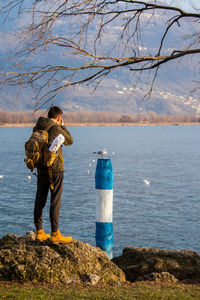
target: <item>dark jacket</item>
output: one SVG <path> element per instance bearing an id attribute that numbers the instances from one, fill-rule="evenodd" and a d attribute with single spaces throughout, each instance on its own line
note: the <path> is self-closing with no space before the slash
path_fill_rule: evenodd
<path id="1" fill-rule="evenodd" d="M 48 138 L 49 146 L 50 146 L 54 139 L 61 133 L 65 138 L 65 140 L 63 144 L 66 146 L 71 145 L 73 142 L 73 138 L 70 133 L 65 126 L 61 126 L 57 125 L 54 121 L 48 118 L 42 117 L 40 117 L 37 122 L 34 128 L 33 127 L 33 132 L 37 130 L 45 130 L 48 132 L 49 140 Z M 58 155 L 55 160 L 52 166 L 53 173 L 62 171 L 61 172 L 65 171 L 64 166 L 64 164 L 59 157 L 60 154 L 62 157 L 62 146 L 61 146 L 58 151 Z M 41 166 L 37 169 L 39 173 L 47 173 L 48 171 L 47 167 Z"/>

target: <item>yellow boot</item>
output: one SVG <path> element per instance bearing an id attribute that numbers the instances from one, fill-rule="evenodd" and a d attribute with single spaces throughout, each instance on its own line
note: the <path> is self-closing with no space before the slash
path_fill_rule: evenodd
<path id="1" fill-rule="evenodd" d="M 52 232 L 51 239 L 51 240 L 53 244 L 64 243 L 70 243 L 72 241 L 72 237 L 70 236 L 65 236 L 61 235 L 60 231 L 58 229 L 57 232 Z"/>
<path id="2" fill-rule="evenodd" d="M 43 229 L 39 230 L 36 230 L 36 239 L 35 237 L 36 241 L 46 241 L 44 240 L 50 239 L 50 235 L 45 233 Z"/>

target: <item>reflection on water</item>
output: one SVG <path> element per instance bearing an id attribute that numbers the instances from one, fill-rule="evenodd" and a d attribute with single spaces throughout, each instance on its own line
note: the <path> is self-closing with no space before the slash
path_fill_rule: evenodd
<path id="1" fill-rule="evenodd" d="M 120 254 L 123 248 L 128 245 L 177 249 L 189 248 L 199 252 L 200 246 L 199 233 L 200 229 L 199 214 L 199 188 L 200 176 L 199 167 L 200 131 L 198 126 L 148 126 L 144 127 L 74 127 L 69 129 L 74 137 L 74 142 L 72 146 L 63 148 L 66 169 L 60 221 L 60 229 L 65 234 L 71 235 L 75 238 L 95 245 L 95 204 L 96 198 L 94 184 L 95 163 L 96 157 L 92 152 L 106 148 L 112 161 L 114 176 L 114 255 Z M 31 128 L 0 128 L 0 186 L 1 190 L 0 199 L 0 236 L 10 233 L 23 234 L 27 231 L 34 229 L 32 213 L 33 209 L 36 185 L 36 177 L 31 174 L 24 164 L 24 143 L 28 138 L 31 132 Z M 44 229 L 50 232 L 50 227 L 48 215 L 49 205 L 48 203 L 44 211 Z"/>

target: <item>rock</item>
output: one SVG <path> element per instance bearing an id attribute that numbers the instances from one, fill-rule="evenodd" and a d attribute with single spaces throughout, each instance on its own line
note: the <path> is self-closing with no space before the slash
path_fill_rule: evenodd
<path id="1" fill-rule="evenodd" d="M 163 281 L 166 277 L 166 272 L 174 277 L 180 281 L 185 282 L 200 282 L 200 255 L 196 252 L 189 250 L 165 250 L 153 248 L 125 247 L 122 256 L 113 258 L 113 262 L 124 271 L 127 280 L 133 282 L 146 278 L 152 278 L 160 274 Z"/>
<path id="2" fill-rule="evenodd" d="M 167 272 L 156 273 L 154 272 L 149 274 L 148 274 L 138 278 L 137 281 L 153 281 L 158 282 L 173 283 L 177 283 L 178 281 L 173 275 Z"/>
<path id="3" fill-rule="evenodd" d="M 90 285 L 95 285 L 100 281 L 100 277 L 98 275 L 92 274 L 84 274 L 82 277 L 82 281 L 85 282 L 92 284 Z"/>
<path id="4" fill-rule="evenodd" d="M 104 283 L 121 282 L 125 281 L 125 275 L 108 257 L 101 249 L 90 246 L 92 245 L 75 240 L 72 243 L 55 245 L 51 244 L 50 241 L 40 242 L 35 241 L 35 234 L 30 232 L 24 236 L 19 236 L 12 234 L 7 235 L 0 239 L 0 281 L 9 281 L 16 280 L 25 282 L 52 283 L 61 283 L 63 284 L 75 282 L 82 282 L 94 285 L 98 283 Z"/>
<path id="5" fill-rule="evenodd" d="M 26 233 L 25 238 L 27 240 L 29 240 L 32 241 L 30 240 L 34 241 L 36 236 L 35 232 L 31 231 L 30 231 Z"/>

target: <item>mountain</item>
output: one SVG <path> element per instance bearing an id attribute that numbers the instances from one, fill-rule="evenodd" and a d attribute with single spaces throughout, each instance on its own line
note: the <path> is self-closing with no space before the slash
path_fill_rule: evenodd
<path id="1" fill-rule="evenodd" d="M 64 90 L 57 97 L 55 103 L 68 111 L 103 111 L 125 113 L 133 114 L 133 113 L 153 111 L 159 114 L 175 114 L 192 113 L 190 114 L 200 113 L 200 100 L 197 92 L 190 95 L 191 91 L 194 87 L 199 75 L 197 68 L 197 57 L 193 56 L 180 61 L 166 64 L 161 66 L 155 82 L 153 91 L 150 98 L 143 99 L 145 94 L 147 94 L 150 88 L 150 82 L 148 72 L 141 77 L 136 87 L 135 78 L 138 74 L 132 72 L 125 68 L 113 71 L 110 76 L 104 79 L 93 94 L 95 86 L 86 85 L 78 86 L 74 89 L 70 88 Z M 14 111 L 33 110 L 35 103 L 33 90 L 15 86 L 13 87 L 7 87 L 1 92 L 0 101 L 0 109 L 4 111 Z M 162 32 L 162 27 L 159 34 L 155 31 L 161 21 L 159 18 L 155 27 L 154 23 L 147 27 L 143 37 L 143 41 L 142 46 L 147 53 L 149 48 L 154 51 L 158 46 Z M 48 64 L 50 60 L 52 65 L 67 64 L 65 63 L 71 59 L 56 52 L 52 50 L 48 55 L 39 57 L 39 63 Z M 168 39 L 164 45 L 164 52 L 169 50 L 173 41 L 175 41 L 180 34 L 175 31 L 169 33 Z M 111 38 L 107 40 L 107 44 L 111 49 L 112 38 L 120 28 L 114 24 L 113 27 L 109 27 L 107 36 Z M 5 47 L 0 50 L 1 63 L 5 58 Z M 0 40 L 2 45 L 2 34 Z M 184 26 L 189 27 L 189 23 Z M 150 75 L 151 80 L 153 75 Z M 50 104 L 48 103 L 44 108 Z"/>

